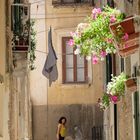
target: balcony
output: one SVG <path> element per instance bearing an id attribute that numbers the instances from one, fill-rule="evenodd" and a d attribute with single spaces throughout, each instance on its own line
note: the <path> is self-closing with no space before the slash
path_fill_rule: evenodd
<path id="1" fill-rule="evenodd" d="M 12 43 L 12 48 L 13 52 L 27 52 L 29 48 L 30 42 L 30 5 L 26 4 L 22 4 L 18 3 L 16 4 L 12 4 L 11 9 L 11 29 L 13 34 Z"/>

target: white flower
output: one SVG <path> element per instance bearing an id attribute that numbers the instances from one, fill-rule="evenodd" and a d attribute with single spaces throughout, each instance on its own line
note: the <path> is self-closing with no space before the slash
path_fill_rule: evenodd
<path id="1" fill-rule="evenodd" d="M 120 16 L 121 12 L 120 10 L 116 10 L 115 14 L 116 13 L 118 16 L 119 14 Z"/>
<path id="2" fill-rule="evenodd" d="M 106 52 L 108 54 L 112 52 L 109 48 L 108 49 L 107 47 Z"/>
<path id="3" fill-rule="evenodd" d="M 86 60 L 90 61 L 91 60 L 91 56 L 86 56 Z"/>
<path id="4" fill-rule="evenodd" d="M 106 59 L 103 57 L 101 57 L 101 61 L 104 61 Z"/>
<path id="5" fill-rule="evenodd" d="M 93 51 L 92 52 L 93 55 L 97 55 L 97 52 Z"/>
<path id="6" fill-rule="evenodd" d="M 74 52 L 75 55 L 81 54 L 79 53 L 81 52 L 79 48 L 77 48 Z"/>
<path id="7" fill-rule="evenodd" d="M 19 37 L 17 35 L 15 38 L 16 41 L 19 41 Z"/>
<path id="8" fill-rule="evenodd" d="M 80 45 L 77 45 L 77 48 L 80 49 Z"/>
<path id="9" fill-rule="evenodd" d="M 113 51 L 114 55 L 116 53 L 116 49 L 114 49 Z"/>

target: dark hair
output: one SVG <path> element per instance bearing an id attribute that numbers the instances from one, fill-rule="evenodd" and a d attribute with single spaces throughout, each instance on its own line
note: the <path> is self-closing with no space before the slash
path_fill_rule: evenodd
<path id="1" fill-rule="evenodd" d="M 66 117 L 61 117 L 58 122 L 61 124 L 62 124 L 62 120 L 65 119 L 65 124 L 67 120 Z"/>

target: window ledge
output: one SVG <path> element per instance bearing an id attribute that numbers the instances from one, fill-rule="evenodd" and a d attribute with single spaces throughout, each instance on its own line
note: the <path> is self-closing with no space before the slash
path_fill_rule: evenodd
<path id="1" fill-rule="evenodd" d="M 66 89 L 77 88 L 89 88 L 91 85 L 91 83 L 63 83 L 65 84 L 62 83 L 58 85 L 61 86 L 61 87 Z"/>

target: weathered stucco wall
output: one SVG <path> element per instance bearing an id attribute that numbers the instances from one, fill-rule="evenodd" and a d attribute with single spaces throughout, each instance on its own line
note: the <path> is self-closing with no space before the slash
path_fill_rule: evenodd
<path id="1" fill-rule="evenodd" d="M 95 105 L 99 97 L 101 96 L 103 87 L 102 67 L 102 63 L 97 64 L 92 67 L 89 61 L 89 68 L 88 75 L 89 83 L 85 84 L 62 84 L 62 54 L 61 56 L 62 50 L 62 37 L 70 36 L 70 32 L 75 30 L 75 28 L 80 22 L 84 22 L 84 20 L 86 16 L 91 14 L 91 9 L 93 8 L 88 5 L 86 5 L 80 6 L 80 5 L 72 7 L 73 6 L 64 6 L 54 7 L 51 5 L 51 1 L 47 1 L 46 6 L 46 29 L 50 29 L 49 28 L 51 24 L 52 30 L 53 44 L 57 54 L 58 59 L 57 63 L 59 76 L 57 82 L 53 83 L 51 88 L 48 88 L 48 139 L 50 140 L 55 139 L 56 135 L 56 130 L 58 121 L 61 116 L 66 116 L 68 120 L 67 125 L 68 131 L 67 136 L 74 138 L 74 126 L 77 125 L 81 130 L 82 131 L 84 140 L 91 140 L 92 131 L 91 133 L 91 131 L 93 126 L 97 125 L 102 125 L 102 118 L 102 113 L 97 113 L 98 111 L 97 107 L 95 107 Z M 96 122 L 101 122 L 100 124 Z M 99 115 L 98 117 L 95 115 Z"/>
<path id="2" fill-rule="evenodd" d="M 75 30 L 75 28 L 80 22 L 84 22 L 84 18 L 88 15 L 90 15 L 92 7 L 88 5 L 79 6 L 63 6 L 53 7 L 50 0 L 48 1 L 39 3 L 32 5 L 32 17 L 36 19 L 36 23 L 37 37 L 37 50 L 39 50 L 48 53 L 47 44 L 47 36 L 48 30 L 51 24 L 52 30 L 52 35 L 53 43 L 58 59 L 57 63 L 58 71 L 59 76 L 57 81 L 53 83 L 51 87 L 48 87 L 48 82 L 46 78 L 42 75 L 42 71 L 45 61 L 47 54 L 36 51 L 36 57 L 37 55 L 35 66 L 36 64 L 36 69 L 30 74 L 31 78 L 30 82 L 31 86 L 31 94 L 33 105 L 33 124 L 34 140 L 44 140 L 46 139 L 51 140 L 56 139 L 56 131 L 58 120 L 61 116 L 66 116 L 68 120 L 67 126 L 68 130 L 67 136 L 74 137 L 74 126 L 77 125 L 82 131 L 84 136 L 84 140 L 91 140 L 91 128 L 95 125 L 102 125 L 102 112 L 98 111 L 97 106 L 95 105 L 98 99 L 101 95 L 103 86 L 102 69 L 102 63 L 100 63 L 91 67 L 91 63 L 89 61 L 89 83 L 85 84 L 68 84 L 66 85 L 62 84 L 62 43 L 61 41 L 62 37 L 70 36 L 70 32 Z M 45 11 L 43 10 L 45 5 Z M 38 9 L 36 8 L 38 4 Z"/>
<path id="3" fill-rule="evenodd" d="M 135 131 L 134 133 L 134 129 L 133 118 L 134 120 L 133 112 L 134 110 L 133 105 L 133 101 L 132 94 L 135 94 L 128 91 L 126 91 L 126 95 L 118 105 L 118 136 L 120 140 L 124 140 L 125 139 L 130 140 L 134 139 Z M 139 56 L 138 52 L 134 54 L 127 58 L 125 58 L 125 71 L 128 75 L 132 75 L 133 72 L 134 74 L 133 67 L 133 66 L 139 63 L 139 59 L 138 54 Z M 133 1 L 133 4 L 129 3 L 131 2 L 125 1 L 123 3 L 124 7 L 123 11 L 129 16 L 130 15 L 139 14 L 140 7 L 139 3 L 140 1 L 139 0 Z M 122 7 L 119 2 L 118 1 L 118 7 Z"/>
<path id="4" fill-rule="evenodd" d="M 8 111 L 8 103 L 9 99 L 8 97 L 9 93 L 8 88 L 8 83 L 6 73 L 6 18 L 5 14 L 6 2 L 7 1 L 4 0 L 0 1 L 0 18 L 1 16 L 0 25 L 0 44 L 1 42 L 0 51 L 0 77 L 1 75 L 0 79 L 2 80 L 0 83 L 0 140 L 9 140 L 8 127 L 8 118 L 9 120 Z"/>
<path id="5" fill-rule="evenodd" d="M 30 91 L 32 103 L 32 119 L 33 139 L 36 140 L 46 140 L 47 138 L 47 78 L 42 75 L 42 71 L 45 61 L 47 55 L 46 52 L 46 38 L 45 19 L 45 0 L 40 1 L 30 0 L 31 6 L 31 19 L 35 19 L 35 31 L 37 32 L 36 37 L 37 42 L 36 46 L 36 50 L 38 50 L 34 53 L 36 54 L 35 67 L 36 67 L 35 70 L 31 71 L 30 74 Z"/>
<path id="6" fill-rule="evenodd" d="M 121 100 L 118 104 L 117 107 L 117 127 L 118 139 L 121 140 L 127 139 L 128 140 L 134 140 L 135 131 L 134 130 L 134 115 L 133 117 L 134 108 L 132 95 L 133 93 L 126 91 L 126 96 L 123 98 Z M 133 1 L 133 4 L 126 0 L 120 0 L 122 1 L 114 0 L 115 4 L 115 8 L 116 7 L 126 14 L 128 16 L 138 14 L 140 14 L 140 0 Z M 106 136 L 106 140 L 113 140 L 114 138 L 114 134 L 113 136 L 114 130 L 114 108 L 111 104 L 111 106 L 104 114 L 104 124 L 106 129 L 105 132 Z M 124 59 L 124 63 L 125 71 L 128 75 L 131 75 L 133 72 L 133 66 L 137 64 L 139 64 L 139 56 L 138 51 L 137 53 L 128 57 Z M 120 58 L 117 54 L 116 57 L 116 74 L 118 75 L 121 71 L 121 63 Z"/>

